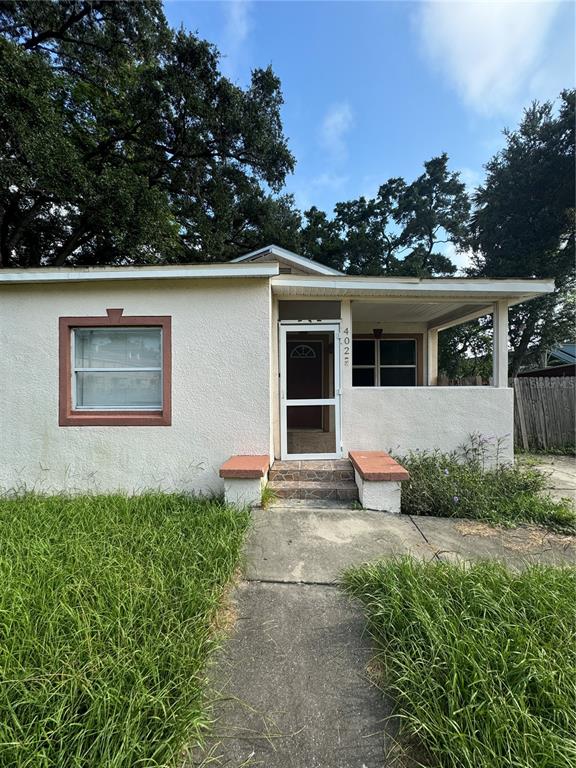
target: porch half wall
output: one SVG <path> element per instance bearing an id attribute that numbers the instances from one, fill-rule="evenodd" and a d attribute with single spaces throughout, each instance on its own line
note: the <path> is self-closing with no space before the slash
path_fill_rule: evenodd
<path id="1" fill-rule="evenodd" d="M 398 454 L 416 450 L 438 450 L 449 453 L 468 441 L 470 435 L 474 432 L 491 439 L 501 438 L 504 444 L 500 456 L 505 461 L 513 461 L 513 390 L 508 388 L 480 387 L 427 387 L 374 389 L 345 387 L 342 400 L 343 440 L 344 455 L 351 450 L 383 450 Z"/>

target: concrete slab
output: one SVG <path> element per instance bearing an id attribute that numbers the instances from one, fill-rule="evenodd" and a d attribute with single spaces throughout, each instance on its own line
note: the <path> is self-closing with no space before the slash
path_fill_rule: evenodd
<path id="1" fill-rule="evenodd" d="M 485 523 L 467 520 L 438 518 L 419 516 L 412 519 L 427 540 L 429 545 L 441 560 L 451 560 L 460 558 L 468 560 L 495 559 L 504 561 L 511 567 L 521 567 L 534 562 L 557 565 L 576 564 L 576 536 L 566 536 L 552 533 L 541 528 L 524 526 L 511 529 L 496 528 Z"/>
<path id="2" fill-rule="evenodd" d="M 246 579 L 254 580 L 289 582 L 330 583 L 337 581 L 342 571 L 349 566 L 383 557 L 409 553 L 417 557 L 431 559 L 433 552 L 412 522 L 409 517 L 361 510 L 272 508 L 267 510 L 253 510 L 253 525 L 246 544 Z"/>
<path id="3" fill-rule="evenodd" d="M 570 498 L 576 504 L 576 457 L 562 456 L 538 456 L 537 461 L 536 468 L 546 476 L 547 480 L 547 490 L 552 497 L 559 500 L 563 498 Z"/>
<path id="4" fill-rule="evenodd" d="M 212 677 L 217 696 L 213 736 L 204 754 L 205 764 L 233 768 L 260 766 L 264 768 L 385 768 L 385 752 L 392 744 L 392 737 L 384 732 L 384 719 L 390 715 L 391 706 L 368 678 L 367 669 L 371 656 L 369 639 L 364 635 L 361 613 L 341 591 L 332 587 L 251 583 L 243 582 L 235 593 L 237 619 L 232 635 L 218 656 Z M 195 755 L 189 766 L 202 764 L 201 756 Z M 392 723 L 388 720 L 385 727 L 390 732 Z"/>

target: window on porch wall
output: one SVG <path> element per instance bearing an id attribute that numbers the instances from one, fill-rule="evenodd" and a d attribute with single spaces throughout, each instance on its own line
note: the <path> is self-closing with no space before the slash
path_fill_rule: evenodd
<path id="1" fill-rule="evenodd" d="M 379 339 L 354 339 L 352 353 L 352 380 L 353 386 L 383 387 L 392 386 L 417 386 L 417 344 L 415 339 L 391 339 L 381 338 Z"/>

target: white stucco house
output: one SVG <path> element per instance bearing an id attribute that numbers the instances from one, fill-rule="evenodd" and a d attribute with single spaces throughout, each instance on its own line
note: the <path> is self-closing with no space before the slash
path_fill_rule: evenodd
<path id="1" fill-rule="evenodd" d="M 180 266 L 18 269 L 0 270 L 0 337 L 2 408 L 0 419 L 0 489 L 25 488 L 49 491 L 175 489 L 216 493 L 224 487 L 218 469 L 232 455 L 257 455 L 284 461 L 341 459 L 353 451 L 432 449 L 451 450 L 463 443 L 472 432 L 509 438 L 507 451 L 512 455 L 513 393 L 507 382 L 507 308 L 553 290 L 553 281 L 517 279 L 496 280 L 351 277 L 271 245 L 230 262 Z M 493 386 L 437 387 L 439 331 L 488 313 L 495 315 Z"/>

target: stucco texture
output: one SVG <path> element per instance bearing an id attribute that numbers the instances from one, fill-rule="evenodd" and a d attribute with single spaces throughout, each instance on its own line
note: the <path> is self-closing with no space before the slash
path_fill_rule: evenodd
<path id="1" fill-rule="evenodd" d="M 343 401 L 343 438 L 345 454 L 351 450 L 383 450 L 398 454 L 414 450 L 439 450 L 449 452 L 467 442 L 471 433 L 478 433 L 494 442 L 496 438 L 502 438 L 503 444 L 500 459 L 507 461 L 513 460 L 513 390 L 508 388 L 478 387 L 429 387 L 368 389 L 344 388 Z"/>
<path id="2" fill-rule="evenodd" d="M 266 278 L 174 281 L 127 281 L 90 284 L 9 286 L 0 288 L 0 358 L 3 362 L 1 386 L 3 406 L 0 418 L 0 490 L 33 489 L 45 492 L 64 491 L 139 491 L 152 488 L 187 490 L 206 493 L 223 491 L 223 482 L 218 476 L 219 466 L 233 454 L 270 454 L 270 348 L 268 337 L 270 326 L 270 295 Z M 161 427 L 59 427 L 58 422 L 58 317 L 63 316 L 102 316 L 109 307 L 124 307 L 124 315 L 172 315 L 172 425 Z"/>

